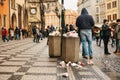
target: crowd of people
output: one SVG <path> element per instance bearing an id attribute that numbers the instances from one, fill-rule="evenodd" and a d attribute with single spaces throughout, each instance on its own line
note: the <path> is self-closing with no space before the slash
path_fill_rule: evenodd
<path id="1" fill-rule="evenodd" d="M 98 29 L 93 31 L 93 27 L 95 24 L 95 23 L 91 15 L 90 16 L 86 8 L 83 8 L 80 15 L 78 17 L 76 21 L 76 27 L 73 26 L 75 25 L 70 24 L 66 24 L 65 28 L 64 29 L 64 30 L 66 34 L 67 32 L 75 30 L 77 32 L 80 39 L 80 43 L 82 44 L 82 54 L 83 58 L 88 59 L 92 59 L 93 57 L 93 49 L 92 44 L 93 36 L 95 36 L 97 46 L 101 46 L 101 42 L 103 39 L 104 49 L 104 53 L 105 55 L 109 55 L 111 54 L 108 49 L 108 44 L 111 38 L 112 43 L 111 44 L 112 47 L 116 46 L 116 51 L 115 49 L 114 53 L 120 53 L 120 19 L 117 19 L 115 24 L 114 26 L 109 24 L 109 20 L 105 19 L 104 18 L 103 23 L 101 27 L 101 28 Z M 16 40 L 20 40 L 21 34 L 23 38 L 27 37 L 28 35 L 28 31 L 25 29 L 21 29 L 18 27 L 16 27 L 16 29 L 11 28 L 11 26 L 7 31 L 6 27 L 2 27 L 2 38 L 3 42 L 4 42 L 15 39 Z M 33 38 L 34 36 L 33 42 L 39 43 L 39 40 L 41 40 L 46 37 L 48 37 L 50 32 L 56 31 L 56 29 L 53 25 L 49 26 L 48 25 L 46 29 L 41 28 L 37 25 L 33 25 L 31 31 L 32 29 Z"/>
<path id="2" fill-rule="evenodd" d="M 7 30 L 6 27 L 2 27 L 1 31 L 2 37 L 3 42 L 8 42 L 10 40 L 20 40 L 22 36 L 23 39 L 27 37 L 28 37 L 28 31 L 27 30 L 23 28 L 23 29 L 18 28 L 20 27 L 16 27 L 15 29 L 11 27 Z"/>
<path id="3" fill-rule="evenodd" d="M 111 42 L 112 47 L 116 46 L 116 51 L 115 49 L 114 53 L 120 53 L 120 19 L 118 19 L 117 18 L 116 23 L 113 27 L 113 24 L 112 27 L 109 23 L 109 20 L 105 19 L 103 20 L 103 24 L 100 29 L 95 30 L 94 32 L 93 27 L 94 25 L 95 27 L 95 23 L 91 15 L 90 16 L 86 8 L 83 8 L 81 12 L 80 17 L 79 15 L 76 21 L 76 25 L 78 28 L 78 34 L 80 38 L 80 41 L 82 45 L 82 54 L 83 58 L 88 59 L 90 59 L 90 61 L 93 57 L 93 52 L 92 41 L 95 35 L 95 37 L 97 46 L 101 46 L 101 40 L 103 40 L 104 48 L 104 53 L 105 55 L 109 55 L 111 54 L 108 49 L 108 44 L 111 38 L 112 42 L 112 44 Z M 92 61 L 90 62 L 89 60 L 88 64 L 94 63 Z"/>
<path id="4" fill-rule="evenodd" d="M 48 28 L 44 29 L 40 28 L 38 25 L 34 25 L 32 28 L 33 38 L 34 36 L 33 42 L 39 43 L 40 38 L 42 40 L 44 38 L 49 36 L 49 32 L 50 33 L 56 30 L 54 26 L 53 25 L 49 26 L 46 27 Z"/>
<path id="5" fill-rule="evenodd" d="M 94 34 L 96 38 L 96 42 L 97 46 L 101 46 L 101 40 L 103 40 L 104 46 L 104 53 L 110 55 L 111 54 L 108 50 L 108 44 L 111 40 L 111 45 L 112 47 L 116 46 L 116 50 L 113 52 L 116 53 L 118 52 L 119 54 L 120 50 L 120 19 L 118 19 L 117 18 L 116 23 L 109 23 L 109 20 L 105 19 L 103 22 L 103 25 L 101 26 L 102 27 L 94 31 Z"/>

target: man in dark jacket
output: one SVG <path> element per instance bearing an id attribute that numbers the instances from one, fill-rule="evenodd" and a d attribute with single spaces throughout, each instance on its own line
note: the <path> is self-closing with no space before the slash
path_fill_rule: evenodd
<path id="1" fill-rule="evenodd" d="M 80 34 L 80 39 L 82 40 L 80 40 L 82 44 L 82 49 L 83 47 L 82 51 L 83 49 L 83 58 L 89 59 L 88 58 L 92 59 L 93 58 L 92 51 L 92 26 L 94 26 L 94 21 L 91 15 L 89 15 L 87 9 L 85 8 L 83 8 L 81 12 L 81 15 L 77 18 L 76 23 L 77 28 L 78 26 L 78 32 L 79 30 L 78 34 Z M 88 42 L 88 48 L 87 46 L 86 42 L 87 44 Z"/>
<path id="2" fill-rule="evenodd" d="M 33 35 L 34 37 L 33 42 L 36 42 L 37 38 L 36 26 L 33 26 L 32 29 Z"/>
<path id="3" fill-rule="evenodd" d="M 110 22 L 106 19 L 104 19 L 103 22 L 102 29 L 103 33 L 103 37 L 104 47 L 104 54 L 106 55 L 110 55 L 112 53 L 109 53 L 108 48 L 108 43 L 111 36 L 111 30 L 108 24 Z"/>

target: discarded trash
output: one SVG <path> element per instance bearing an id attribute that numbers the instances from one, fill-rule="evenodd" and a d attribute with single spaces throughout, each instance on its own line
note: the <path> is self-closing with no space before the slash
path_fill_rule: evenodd
<path id="1" fill-rule="evenodd" d="M 83 67 L 80 65 L 75 63 L 71 63 L 71 66 L 79 68 Z"/>
<path id="2" fill-rule="evenodd" d="M 71 31 L 69 32 L 68 32 L 64 34 L 63 35 L 63 36 L 68 37 L 78 37 L 78 35 L 76 31 Z"/>
<path id="3" fill-rule="evenodd" d="M 78 64 L 84 67 L 86 65 L 82 62 L 78 62 Z"/>
<path id="4" fill-rule="evenodd" d="M 61 36 L 60 32 L 58 31 L 54 31 L 48 35 L 52 36 Z"/>
<path id="5" fill-rule="evenodd" d="M 94 65 L 94 62 L 90 60 L 88 60 L 87 64 Z"/>
<path id="6" fill-rule="evenodd" d="M 61 61 L 60 64 L 62 67 L 66 67 L 66 65 L 64 61 Z"/>
<path id="7" fill-rule="evenodd" d="M 62 76 L 66 78 L 69 76 L 68 73 L 63 73 Z"/>
<path id="8" fill-rule="evenodd" d="M 66 66 L 70 66 L 71 62 L 70 60 L 66 65 Z"/>
<path id="9" fill-rule="evenodd" d="M 72 66 L 74 67 L 78 65 L 75 63 L 71 63 L 71 67 Z"/>

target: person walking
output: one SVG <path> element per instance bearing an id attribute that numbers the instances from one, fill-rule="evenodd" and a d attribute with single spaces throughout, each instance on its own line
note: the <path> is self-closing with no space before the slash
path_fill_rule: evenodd
<path id="1" fill-rule="evenodd" d="M 83 8 L 81 12 L 81 13 L 80 17 L 79 15 L 76 21 L 76 25 L 78 28 L 78 32 L 79 30 L 78 34 L 80 34 L 80 39 L 82 40 L 80 40 L 82 44 L 82 48 L 84 52 L 83 54 L 83 58 L 88 59 L 88 58 L 91 59 L 93 58 L 93 56 L 92 52 L 93 54 L 92 50 L 93 52 L 92 45 L 92 26 L 94 26 L 94 24 L 95 24 L 93 19 L 91 15 L 89 15 L 87 9 L 85 8 Z M 88 43 L 88 48 L 87 46 Z"/>
<path id="2" fill-rule="evenodd" d="M 20 40 L 20 31 L 19 27 L 16 27 L 15 32 L 16 37 L 15 38 L 16 40 Z"/>
<path id="3" fill-rule="evenodd" d="M 33 26 L 32 28 L 33 38 L 34 36 L 33 42 L 36 42 L 37 41 L 37 37 L 36 26 Z"/>
<path id="4" fill-rule="evenodd" d="M 101 28 L 100 32 L 100 36 L 99 39 L 100 37 L 98 45 L 100 48 L 101 44 L 101 43 L 103 39 L 103 30 Z"/>
<path id="5" fill-rule="evenodd" d="M 36 29 L 37 38 L 36 43 L 39 43 L 40 35 L 40 30 L 38 25 Z"/>
<path id="6" fill-rule="evenodd" d="M 8 33 L 6 27 L 2 27 L 2 39 L 4 43 L 7 39 L 7 43 L 9 41 L 7 37 Z"/>
<path id="7" fill-rule="evenodd" d="M 116 40 L 116 49 L 114 53 L 120 53 L 120 19 L 117 19 L 116 23 L 117 21 L 117 26 L 115 28 Z"/>
<path id="8" fill-rule="evenodd" d="M 112 53 L 109 53 L 108 48 L 108 43 L 111 36 L 111 30 L 108 24 L 110 22 L 106 19 L 104 19 L 103 22 L 102 28 L 103 32 L 103 36 L 104 48 L 104 54 L 106 55 L 110 55 Z"/>
<path id="9" fill-rule="evenodd" d="M 96 45 L 99 46 L 99 42 L 100 34 L 100 30 L 96 30 L 95 33 L 96 41 Z"/>
<path id="10" fill-rule="evenodd" d="M 10 32 L 11 38 L 9 39 L 13 40 L 14 38 L 14 29 L 12 28 L 11 27 Z"/>

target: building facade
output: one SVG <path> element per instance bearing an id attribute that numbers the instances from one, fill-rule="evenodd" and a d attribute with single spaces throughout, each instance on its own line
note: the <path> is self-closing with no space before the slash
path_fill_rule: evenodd
<path id="1" fill-rule="evenodd" d="M 10 12 L 9 5 L 9 0 L 0 0 L 0 38 L 1 36 L 1 29 L 2 27 L 6 27 L 8 29 L 10 25 L 9 19 L 10 21 L 9 12 L 10 14 L 9 10 Z"/>
<path id="2" fill-rule="evenodd" d="M 116 19 L 118 19 L 120 15 L 119 11 L 120 11 L 119 7 L 120 3 L 120 1 L 118 0 L 106 0 L 105 4 L 106 2 L 106 17 L 108 20 L 112 22 L 116 21 Z"/>
<path id="3" fill-rule="evenodd" d="M 72 10 L 66 9 L 65 12 L 65 24 L 70 24 L 68 25 L 72 24 L 75 25 L 77 17 L 78 17 L 78 12 L 74 10 Z"/>
<path id="4" fill-rule="evenodd" d="M 78 4 L 77 7 L 78 5 L 78 10 L 79 12 L 77 13 L 81 13 L 82 8 L 86 8 L 87 9 L 89 14 L 93 16 L 93 17 L 96 22 L 96 2 L 98 1 L 94 0 L 78 0 Z"/>
<path id="5" fill-rule="evenodd" d="M 28 13 L 26 8 L 25 10 L 26 6 L 26 0 L 10 0 L 10 26 L 14 28 L 15 30 L 16 27 L 23 28 L 28 25 L 28 18 L 27 20 L 28 16 Z"/>
<path id="6" fill-rule="evenodd" d="M 58 29 L 60 29 L 61 21 L 61 16 L 60 18 L 61 14 L 61 6 L 59 2 L 57 0 L 56 2 L 46 3 L 45 4 L 45 9 L 46 7 L 45 14 L 45 27 L 50 26 L 52 25 Z"/>
<path id="7" fill-rule="evenodd" d="M 35 25 L 36 25 L 40 26 L 41 22 L 40 10 L 40 6 L 39 2 L 36 2 L 36 0 L 30 0 L 27 2 L 28 12 L 28 21 L 30 26 Z"/>
<path id="8" fill-rule="evenodd" d="M 105 6 L 106 8 L 105 1 L 106 0 L 99 0 L 99 2 L 100 14 L 99 23 L 102 24 L 104 19 L 106 18 L 106 10 Z"/>
<path id="9" fill-rule="evenodd" d="M 29 15 L 28 22 L 29 20 L 29 24 L 32 28 L 33 25 L 37 25 L 41 28 L 44 28 L 48 26 L 49 24 L 49 26 L 52 25 L 59 26 L 59 23 L 52 22 L 54 21 L 56 20 L 53 20 L 57 18 L 56 11 L 55 12 L 56 7 L 59 8 L 58 5 L 58 0 L 46 0 L 42 1 L 38 0 L 29 0 L 27 4 L 29 9 L 28 12 L 29 10 L 28 17 Z M 58 18 L 57 21 L 59 20 Z M 51 21 L 52 19 L 53 21 Z"/>

